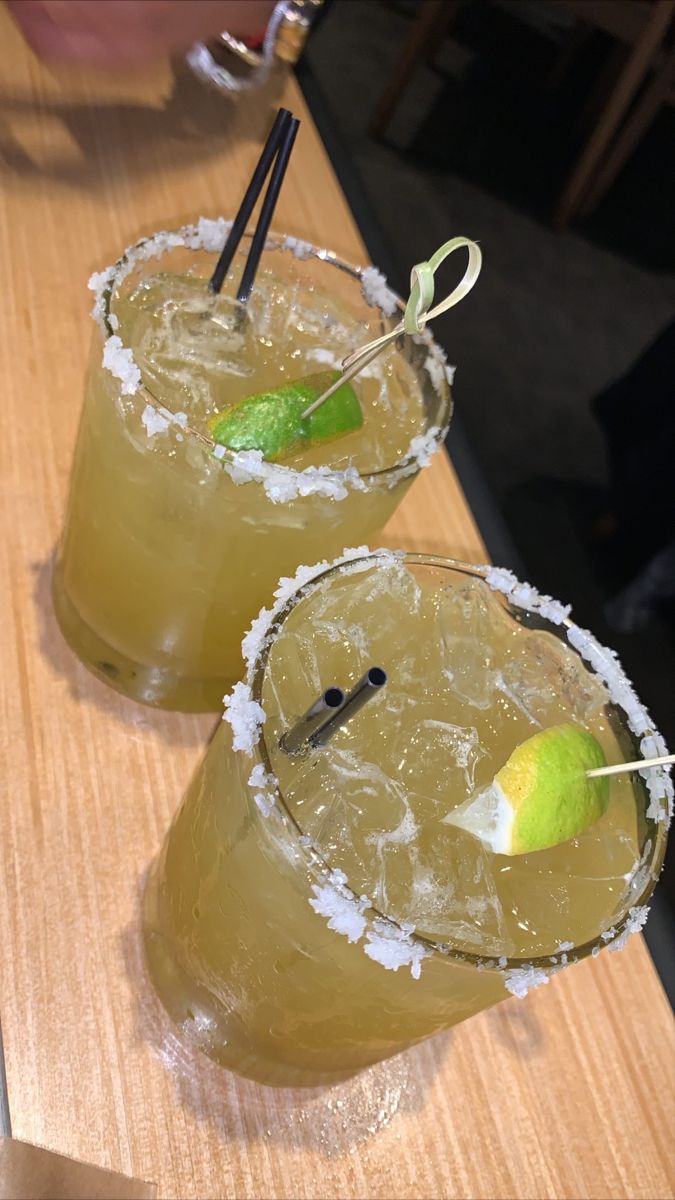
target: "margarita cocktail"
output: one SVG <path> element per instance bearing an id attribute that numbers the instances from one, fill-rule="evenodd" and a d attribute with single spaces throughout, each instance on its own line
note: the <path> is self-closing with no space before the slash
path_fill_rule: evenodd
<path id="1" fill-rule="evenodd" d="M 349 412 L 320 411 L 321 437 L 276 443 L 268 457 L 249 440 L 222 445 L 213 439 L 220 419 L 247 399 L 310 379 L 318 392 L 336 376 L 342 359 L 367 339 L 393 329 L 402 309 L 375 269 L 354 269 L 327 252 L 291 238 L 269 238 L 246 310 L 233 296 L 250 239 L 245 238 L 220 295 L 208 291 L 207 284 L 228 229 L 226 221 L 204 221 L 144 240 L 93 281 L 99 330 L 95 338 L 54 587 L 56 613 L 65 636 L 87 666 L 118 689 L 139 700 L 176 709 L 215 709 L 241 672 L 240 642 L 244 631 L 281 575 L 292 573 L 300 562 L 335 554 L 345 541 L 367 539 L 383 527 L 414 477 L 443 440 L 450 418 L 449 368 L 427 332 L 398 340 L 354 379 Z M 280 408 L 271 404 L 263 420 L 273 426 Z M 268 430 L 257 427 L 264 446 Z"/>
<path id="2" fill-rule="evenodd" d="M 179 1026 L 218 1062 L 268 1084 L 303 1085 L 333 1081 L 527 988 L 547 982 L 554 972 L 606 946 L 620 948 L 629 932 L 640 927 L 663 856 L 670 784 L 661 767 L 590 781 L 570 757 L 570 741 L 593 748 L 589 765 L 621 762 L 662 751 L 660 740 L 611 653 L 569 621 L 566 609 L 497 569 L 468 567 L 441 559 L 357 551 L 336 565 L 303 572 L 281 586 L 275 610 L 261 614 L 244 643 L 249 675 L 226 700 L 225 716 L 189 789 L 151 874 L 145 901 L 145 939 L 152 977 L 164 1004 Z M 387 672 L 387 685 L 325 744 L 289 754 L 287 735 L 322 691 L 351 687 L 374 663 Z M 504 764 L 515 764 L 534 790 L 535 806 L 548 817 L 534 829 L 511 812 L 513 836 L 502 843 L 501 808 L 480 810 L 487 797 L 509 801 Z M 577 821 L 585 796 L 593 807 Z"/>

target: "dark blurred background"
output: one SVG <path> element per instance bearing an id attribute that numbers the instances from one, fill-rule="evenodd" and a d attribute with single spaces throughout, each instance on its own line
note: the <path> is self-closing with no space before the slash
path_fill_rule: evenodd
<path id="1" fill-rule="evenodd" d="M 672 3 L 645 0 L 332 0 L 311 39 L 298 73 L 373 258 L 405 295 L 410 267 L 455 233 L 479 239 L 484 253 L 484 271 L 472 295 L 433 327 L 456 367 L 456 414 L 447 444 L 493 558 L 524 572 L 538 587 L 573 604 L 575 618 L 615 648 L 671 747 L 675 745 L 675 507 L 670 490 L 675 467 L 675 113 L 675 14 Z M 675 874 L 672 850 L 651 935 L 666 934 L 675 906 Z"/>

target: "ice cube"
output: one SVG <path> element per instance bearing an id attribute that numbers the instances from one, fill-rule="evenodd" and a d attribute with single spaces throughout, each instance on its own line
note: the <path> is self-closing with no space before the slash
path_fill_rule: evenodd
<path id="1" fill-rule="evenodd" d="M 514 641 L 500 664 L 497 686 L 536 726 L 571 720 L 585 726 L 594 714 L 598 713 L 608 701 L 608 694 L 602 682 L 590 673 L 575 653 L 553 634 L 542 631 L 531 631 Z"/>
<path id="2" fill-rule="evenodd" d="M 366 892 L 381 909 L 390 903 L 392 885 L 395 891 L 406 887 L 410 872 L 408 847 L 413 846 L 417 828 L 403 786 L 386 776 L 380 767 L 347 750 L 337 749 L 333 744 L 297 762 L 295 774 L 286 789 L 287 799 L 303 830 L 319 848 L 331 865 L 345 872 L 351 887 L 359 894 Z"/>
<path id="3" fill-rule="evenodd" d="M 384 626 L 388 633 L 395 634 L 400 617 L 417 614 L 422 598 L 422 591 L 413 573 L 402 563 L 394 561 L 386 565 L 377 565 L 357 575 L 348 575 L 342 580 L 334 582 L 322 599 L 321 609 L 317 608 L 316 615 L 318 619 L 340 620 L 349 623 L 362 624 L 366 621 L 373 626 L 373 616 L 369 610 L 377 601 L 377 627 L 379 632 Z"/>
<path id="4" fill-rule="evenodd" d="M 494 857 L 467 834 L 432 820 L 421 829 L 417 840 L 418 856 L 409 901 L 409 920 L 414 923 L 418 932 L 452 944 L 458 948 L 490 956 L 512 954 L 514 946 L 497 891 L 493 868 Z"/>
<path id="5" fill-rule="evenodd" d="M 476 730 L 473 726 L 460 726 L 432 718 L 416 720 L 409 718 L 399 735 L 395 753 L 397 776 L 409 790 L 413 809 L 420 820 L 444 816 L 448 809 L 460 804 L 473 790 L 476 765 L 485 753 Z"/>
<path id="6" fill-rule="evenodd" d="M 488 708 L 492 701 L 498 676 L 494 664 L 494 646 L 499 636 L 507 627 L 507 618 L 501 605 L 482 580 L 468 579 L 464 584 L 455 584 L 441 593 L 438 602 L 438 626 L 444 662 L 444 669 L 452 690 L 463 701 L 482 709 Z"/>
<path id="7" fill-rule="evenodd" d="M 322 674 L 317 655 L 317 646 L 313 637 L 284 626 L 275 639 L 270 654 L 270 665 L 265 674 L 263 701 L 265 706 L 275 714 L 275 725 L 279 725 L 282 730 L 290 728 L 297 721 L 324 690 L 336 681 L 326 680 Z M 267 699 L 267 694 L 270 690 L 273 698 L 271 705 Z"/>

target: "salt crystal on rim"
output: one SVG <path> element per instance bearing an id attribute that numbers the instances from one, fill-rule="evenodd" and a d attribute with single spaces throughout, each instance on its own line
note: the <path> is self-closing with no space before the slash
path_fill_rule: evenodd
<path id="1" fill-rule="evenodd" d="M 662 771 L 662 768 L 648 768 L 655 773 L 651 774 L 645 782 L 650 796 L 650 802 L 646 811 L 646 817 L 662 823 L 669 824 L 673 814 L 674 800 L 674 791 L 672 782 L 665 773 L 661 774 L 656 773 Z"/>
<path id="2" fill-rule="evenodd" d="M 629 910 L 629 917 L 622 932 L 615 940 L 610 943 L 609 948 L 610 952 L 616 952 L 624 949 L 628 940 L 631 935 L 640 931 L 644 926 L 647 920 L 650 909 L 648 905 L 643 905 L 634 907 Z"/>
<path id="3" fill-rule="evenodd" d="M 327 918 L 328 928 L 347 937 L 349 943 L 355 943 L 361 938 L 366 927 L 366 919 L 363 915 L 364 902 L 331 883 L 320 886 L 312 884 L 313 899 L 308 900 L 310 905 L 316 914 Z"/>
<path id="4" fill-rule="evenodd" d="M 571 612 L 571 605 L 565 605 L 549 596 L 541 594 L 529 583 L 519 581 L 511 571 L 500 567 L 488 566 L 485 570 L 485 579 L 490 587 L 505 594 L 511 603 L 526 610 L 535 612 L 555 624 L 562 624 Z"/>
<path id="5" fill-rule="evenodd" d="M 270 626 L 273 615 L 273 609 L 263 608 L 253 620 L 249 629 L 242 640 L 242 655 L 246 663 L 251 665 L 260 653 Z"/>
<path id="6" fill-rule="evenodd" d="M 251 754 L 260 737 L 260 729 L 267 717 L 260 704 L 253 700 L 250 686 L 242 681 L 234 685 L 231 693 L 223 698 L 225 710 L 222 719 L 231 725 L 233 748 Z"/>
<path id="7" fill-rule="evenodd" d="M 446 378 L 444 364 L 435 356 L 428 354 L 424 362 L 423 366 L 429 376 L 432 383 L 437 392 L 441 391 Z"/>
<path id="8" fill-rule="evenodd" d="M 103 350 L 103 366 L 111 372 L 121 383 L 121 394 L 126 395 L 133 395 L 141 385 L 141 373 L 133 358 L 132 351 L 125 347 L 120 337 L 115 334 L 106 339 Z"/>
<path id="9" fill-rule="evenodd" d="M 147 404 L 141 416 L 141 420 L 147 434 L 150 438 L 158 434 L 162 434 L 166 432 L 170 426 L 170 422 L 165 415 L 151 404 Z"/>
<path id="10" fill-rule="evenodd" d="M 311 243 L 295 237 L 287 236 L 284 240 L 283 247 L 288 250 L 297 258 L 303 260 L 308 258 L 312 255 L 313 247 Z"/>
<path id="11" fill-rule="evenodd" d="M 364 269 L 361 273 L 361 282 L 362 292 L 367 304 L 372 307 L 379 307 L 386 316 L 391 316 L 395 314 L 398 307 L 396 295 L 391 291 L 383 274 L 374 265 Z"/>
<path id="12" fill-rule="evenodd" d="M 509 992 L 518 998 L 524 998 L 529 991 L 549 982 L 549 974 L 545 969 L 528 966 L 523 968 L 513 968 L 503 972 L 504 985 Z"/>
<path id="13" fill-rule="evenodd" d="M 253 767 L 247 783 L 254 791 L 254 799 L 257 806 L 265 817 L 270 816 L 275 806 L 275 792 L 278 786 L 278 779 L 272 773 L 267 773 L 263 764 L 259 763 Z"/>
<path id="14" fill-rule="evenodd" d="M 115 265 L 106 268 L 100 272 L 94 272 L 90 277 L 88 281 L 88 289 L 94 292 L 95 298 L 94 303 L 91 313 L 94 319 L 99 325 L 103 326 L 105 306 L 104 299 L 104 295 L 107 289 L 110 285 L 115 275 Z"/>
<path id="15" fill-rule="evenodd" d="M 411 974 L 414 979 L 420 979 L 422 960 L 431 953 L 422 943 L 413 940 L 410 932 L 397 927 L 384 920 L 377 920 L 373 929 L 367 930 L 364 951 L 367 956 L 387 969 L 395 971 L 404 966 L 410 966 Z"/>
<path id="16" fill-rule="evenodd" d="M 424 366 L 437 392 L 441 391 L 444 377 L 450 387 L 453 383 L 457 367 L 448 363 L 446 354 L 442 347 L 434 340 L 429 331 L 425 329 L 422 333 L 412 335 L 412 340 L 417 344 L 426 346 L 428 353 Z"/>
<path id="17" fill-rule="evenodd" d="M 192 248 L 202 248 L 206 251 L 215 253 L 222 250 L 232 226 L 232 221 L 220 217 L 213 219 L 202 217 L 198 218 L 196 235 L 190 244 Z"/>
<path id="18" fill-rule="evenodd" d="M 367 485 L 354 467 L 348 467 L 341 471 L 335 471 L 328 467 L 309 467 L 298 471 L 267 462 L 260 450 L 248 450 L 235 453 L 226 460 L 223 454 L 223 466 L 236 485 L 255 481 L 261 483 L 268 498 L 275 504 L 291 501 L 301 496 L 318 495 L 328 499 L 341 500 L 347 496 L 349 488 L 360 491 L 368 491 Z"/>
<path id="19" fill-rule="evenodd" d="M 421 468 L 428 467 L 438 446 L 438 442 L 441 434 L 441 429 L 437 426 L 433 426 L 425 433 L 417 436 L 412 439 L 410 446 L 410 454 Z"/>

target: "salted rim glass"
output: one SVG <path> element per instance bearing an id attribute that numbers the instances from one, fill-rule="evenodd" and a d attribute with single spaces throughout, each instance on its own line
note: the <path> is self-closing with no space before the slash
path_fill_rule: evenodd
<path id="1" fill-rule="evenodd" d="M 639 895 L 631 897 L 621 918 L 613 923 L 614 932 L 611 942 L 600 936 L 566 952 L 570 963 L 586 957 L 617 940 L 626 929 L 633 909 L 646 903 L 653 893 L 663 862 L 667 839 L 667 822 L 645 815 L 650 799 L 644 778 L 637 774 L 633 777 L 644 799 L 644 811 L 638 810 L 638 837 L 643 830 L 639 848 L 639 862 L 647 881 Z M 322 571 L 296 590 L 273 617 L 265 632 L 262 649 L 249 668 L 248 676 L 253 700 L 262 706 L 262 689 L 271 648 L 285 621 L 298 604 L 329 579 L 343 571 L 347 573 L 358 564 L 371 560 L 376 568 L 379 555 L 376 551 L 341 561 Z M 280 788 L 271 786 L 269 790 L 275 797 L 279 814 L 288 831 L 297 839 L 311 874 L 325 884 L 334 871 L 332 864 L 309 844 L 310 840 L 287 803 Z M 561 629 L 580 629 L 567 617 L 559 626 L 535 613 L 516 607 L 501 593 L 494 593 L 515 621 L 528 627 L 552 632 L 574 652 L 592 676 L 598 675 L 561 633 Z M 496 968 L 495 955 L 479 955 L 412 932 L 408 935 L 410 943 L 443 958 L 483 968 Z M 461 561 L 423 553 L 405 553 L 398 561 L 407 565 L 420 566 L 486 580 L 490 567 L 467 564 Z M 614 701 L 606 706 L 614 731 L 620 740 L 628 739 L 631 749 L 626 761 L 643 757 L 639 739 L 630 729 L 625 711 Z M 555 969 L 556 956 L 551 953 L 533 957 L 515 958 L 503 956 L 500 960 L 500 971 L 526 968 Z M 363 913 L 369 927 L 382 919 L 402 933 L 407 933 L 399 922 L 369 902 Z M 267 749 L 263 724 L 259 741 L 256 747 L 268 776 L 275 777 Z M 357 903 L 361 894 L 351 888 L 348 879 L 343 888 Z M 616 663 L 610 651 L 603 648 L 608 666 L 616 668 Z M 651 841 L 650 859 L 643 862 L 643 856 Z"/>
<path id="2" fill-rule="evenodd" d="M 445 369 L 446 355 L 427 330 L 412 337 L 404 335 L 396 342 L 397 353 L 403 355 L 416 376 L 427 423 L 421 437 L 428 438 L 433 428 L 439 430 L 424 448 L 423 457 L 411 446 L 406 454 L 393 465 L 374 471 L 358 471 L 358 478 L 366 485 L 393 487 L 399 480 L 417 472 L 441 446 L 448 432 L 453 408 L 451 391 Z M 193 245 L 185 239 L 198 236 L 198 226 L 189 225 L 173 231 L 164 231 L 142 238 L 126 250 L 109 270 L 93 314 L 99 315 L 106 337 L 113 337 L 117 334 L 114 309 L 119 287 L 155 260 L 159 264 L 173 254 L 189 255 L 193 264 L 198 255 L 215 263 L 220 252 Z M 395 308 L 395 315 L 387 315 L 381 307 L 367 300 L 363 292 L 364 276 L 372 268 L 356 266 L 342 259 L 332 251 L 289 236 L 271 233 L 266 240 L 260 267 L 266 266 L 266 256 L 272 252 L 282 252 L 295 259 L 301 269 L 303 261 L 311 259 L 321 262 L 353 279 L 358 284 L 361 301 L 376 317 L 380 324 L 374 336 L 380 336 L 394 328 L 405 311 L 404 301 L 386 285 L 387 294 Z M 201 431 L 188 425 L 180 431 L 213 452 L 218 444 L 218 461 L 233 463 L 236 453 L 222 447 Z M 142 383 L 126 400 L 143 402 L 166 412 L 166 405 Z M 248 230 L 243 236 L 234 261 L 246 256 L 253 233 Z M 344 482 L 344 470 L 321 469 L 325 481 Z M 268 465 L 275 470 L 298 476 L 304 470 L 274 462 Z M 359 344 L 373 338 L 373 331 L 364 327 L 364 335 Z M 436 368 L 432 376 L 429 366 L 430 358 Z M 230 226 L 226 222 L 224 236 Z"/>

